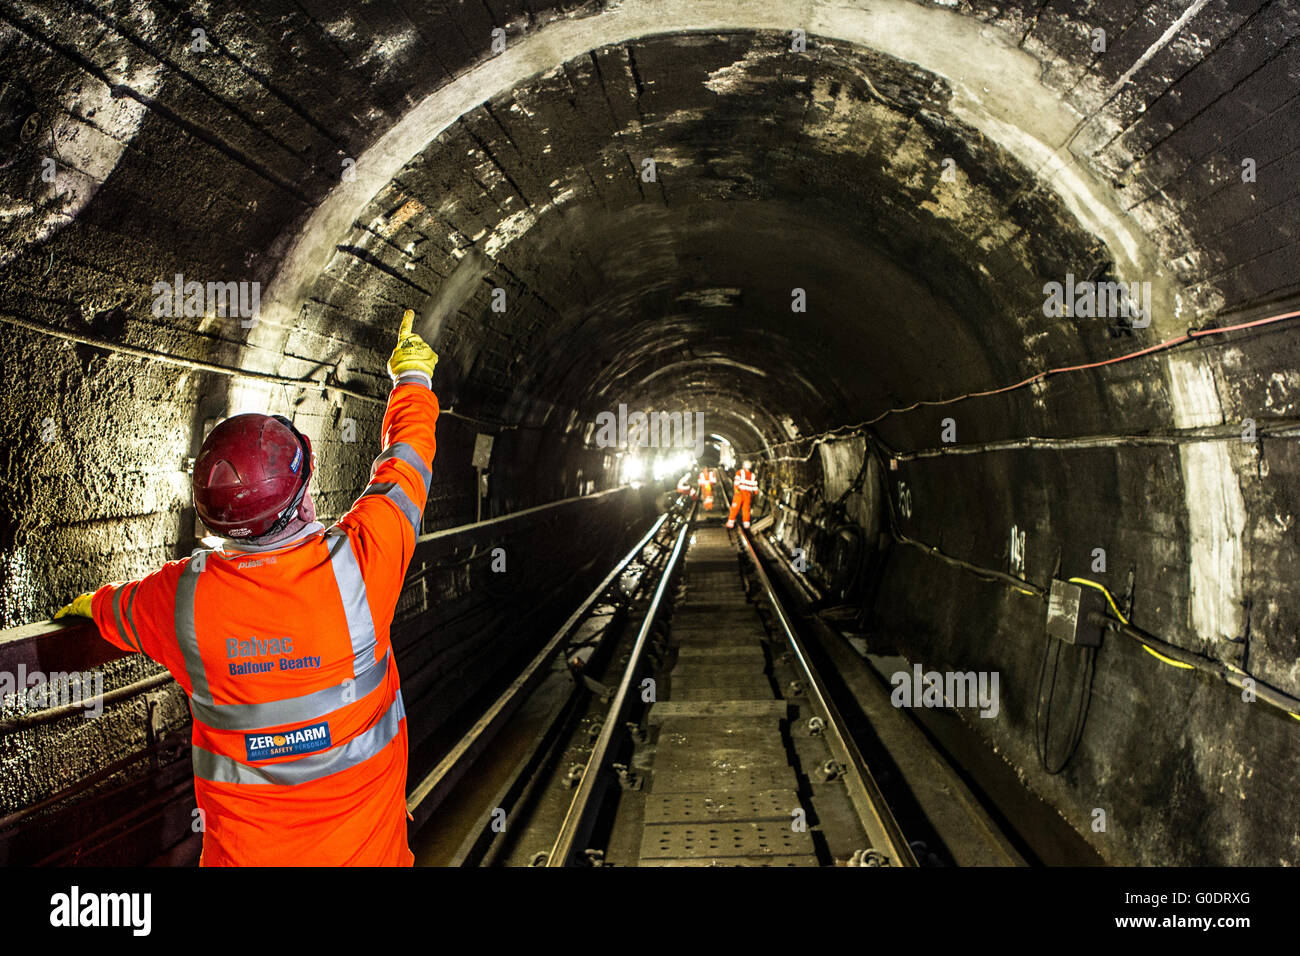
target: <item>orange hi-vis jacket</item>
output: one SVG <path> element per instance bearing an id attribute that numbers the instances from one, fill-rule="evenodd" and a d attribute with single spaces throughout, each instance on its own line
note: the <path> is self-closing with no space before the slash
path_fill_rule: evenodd
<path id="1" fill-rule="evenodd" d="M 750 527 L 752 495 L 757 491 L 757 483 L 753 472 L 742 468 L 737 470 L 734 479 L 733 488 L 734 492 L 729 510 L 727 524 L 728 528 L 734 527 L 734 523 L 738 513 L 742 514 L 743 523 L 745 528 Z"/>
<path id="2" fill-rule="evenodd" d="M 439 407 L 425 375 L 403 375 L 391 393 L 383 423 L 384 450 L 375 461 L 369 485 L 350 511 L 329 529 L 315 522 L 285 542 L 259 547 L 232 542 L 170 563 L 142 580 L 99 588 L 93 599 L 93 617 L 102 635 L 117 647 L 146 655 L 167 667 L 189 697 L 193 717 L 192 750 L 196 797 L 204 829 L 202 865 L 412 865 L 406 827 L 407 732 L 398 673 L 390 641 L 390 625 L 413 551 L 430 482 Z"/>
<path id="3" fill-rule="evenodd" d="M 700 471 L 698 479 L 699 484 L 703 501 L 703 505 L 706 510 L 711 510 L 713 505 L 713 486 L 716 482 L 716 473 L 710 468 L 705 468 Z"/>

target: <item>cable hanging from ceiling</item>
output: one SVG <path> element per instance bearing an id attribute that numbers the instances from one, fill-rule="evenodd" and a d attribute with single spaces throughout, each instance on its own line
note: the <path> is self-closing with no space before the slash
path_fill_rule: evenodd
<path id="1" fill-rule="evenodd" d="M 1194 341 L 1233 332 L 1264 327 L 1300 317 L 1300 309 L 1255 320 L 1210 328 L 1190 329 L 1184 334 L 1141 349 L 1100 361 L 1058 367 L 1038 372 L 1020 381 L 1001 387 L 970 392 L 946 399 L 919 400 L 909 405 L 890 409 L 854 425 L 843 425 L 820 433 L 770 445 L 765 449 L 770 461 L 806 462 L 810 460 L 818 445 L 831 441 L 854 437 L 875 437 L 868 429 L 891 415 L 902 414 L 923 407 L 947 406 L 969 399 L 1003 394 L 1024 388 L 1053 376 L 1104 367 L 1163 352 Z M 791 446 L 798 447 L 806 442 L 813 442 L 806 456 L 772 456 L 771 451 Z M 1141 437 L 1117 435 L 1109 437 L 1119 441 Z M 1054 439 L 1023 439 L 1027 441 L 1049 442 Z"/>

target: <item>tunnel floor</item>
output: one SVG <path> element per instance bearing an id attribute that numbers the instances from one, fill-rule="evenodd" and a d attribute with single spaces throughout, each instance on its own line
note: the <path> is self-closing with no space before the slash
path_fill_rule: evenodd
<path id="1" fill-rule="evenodd" d="M 828 748 L 827 721 L 809 695 L 809 675 L 795 663 L 800 651 L 787 644 L 774 618 L 775 602 L 788 602 L 774 591 L 763 594 L 738 536 L 751 532 L 725 529 L 722 515 L 697 511 L 661 631 L 648 663 L 653 701 L 625 715 L 634 743 L 618 753 L 598 808 L 580 858 L 598 866 L 890 866 L 864 829 L 863 810 L 850 794 L 851 770 Z M 413 840 L 419 865 L 468 864 L 529 867 L 545 864 L 556 834 L 573 810 L 577 777 L 590 757 L 595 735 L 609 718 L 601 692 L 626 663 L 628 621 L 585 705 L 566 712 L 563 698 L 582 692 L 576 672 L 540 687 Z M 1055 863 L 1099 863 L 1083 843 L 1068 841 L 1061 821 L 1037 814 L 1039 830 L 1027 837 L 983 811 L 984 798 L 965 788 L 972 778 L 933 745 L 926 775 L 944 780 L 942 799 L 964 807 L 935 826 L 918 802 L 863 714 L 848 720 L 835 711 L 846 733 L 871 737 L 865 764 L 892 779 L 878 799 L 885 814 L 897 812 L 910 836 L 908 865 L 1024 866 L 1026 859 L 1015 846 L 1055 846 Z M 520 771 L 538 737 L 565 723 L 546 756 Z M 496 808 L 502 794 L 525 790 L 529 796 Z M 523 772 L 534 778 L 526 786 L 506 784 Z M 838 685 L 834 692 L 850 707 L 852 691 Z M 1010 810 L 1023 827 L 1035 816 Z M 634 602 L 629 623 L 646 609 Z M 759 514 L 756 530 L 771 523 Z M 896 722 L 898 713 L 876 715 Z"/>

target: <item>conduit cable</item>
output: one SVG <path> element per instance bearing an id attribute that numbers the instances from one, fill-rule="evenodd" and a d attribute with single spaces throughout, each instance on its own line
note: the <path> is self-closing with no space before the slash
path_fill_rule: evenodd
<path id="1" fill-rule="evenodd" d="M 1174 667 L 1199 671 L 1238 688 L 1246 689 L 1243 680 L 1249 680 L 1257 697 L 1300 721 L 1300 699 L 1270 686 L 1248 672 L 1234 665 L 1187 651 L 1154 637 L 1139 629 L 1121 616 L 1107 625 L 1112 629 L 1134 640 L 1154 657 Z M 948 555 L 931 545 L 895 533 L 895 539 L 987 581 L 1003 584 L 1021 593 L 1046 601 L 1047 592 L 1033 584 L 992 569 L 982 567 Z M 1101 586 L 1081 578 L 1070 578 L 1073 583 Z M 1108 591 L 1102 588 L 1114 608 L 1114 603 Z M 1236 674 L 1241 680 L 1231 679 Z"/>
<path id="2" fill-rule="evenodd" d="M 1119 609 L 1110 591 L 1100 583 L 1079 577 L 1070 577 L 1069 582 L 1093 588 L 1103 593 L 1115 615 L 1123 625 L 1130 625 L 1129 621 Z M 1170 666 L 1181 669 L 1196 669 L 1192 664 L 1181 662 L 1160 653 L 1143 641 L 1141 645 L 1145 651 Z M 1224 666 L 1247 676 L 1246 672 L 1242 671 L 1234 666 L 1224 662 Z"/>
<path id="3" fill-rule="evenodd" d="M 35 333 L 132 357 L 193 371 L 199 371 L 304 389 L 330 390 L 370 404 L 385 406 L 388 397 L 377 396 L 341 385 L 315 379 L 303 379 L 212 363 L 144 348 L 116 343 L 102 338 L 55 328 L 20 317 L 11 313 L 0 312 L 0 321 Z M 440 409 L 440 414 L 484 427 L 501 431 L 544 427 L 501 423 L 477 418 L 455 411 L 451 406 Z"/>
<path id="4" fill-rule="evenodd" d="M 1105 367 L 1167 350 L 1197 340 L 1228 333 L 1267 326 L 1300 317 L 1300 309 L 1251 321 L 1213 328 L 1190 329 L 1184 334 L 1144 348 L 1100 361 L 1057 367 L 1039 372 L 1015 383 L 995 388 L 970 392 L 947 399 L 921 400 L 906 406 L 889 409 L 874 417 L 854 425 L 840 426 L 814 436 L 806 436 L 769 446 L 767 451 L 792 445 L 797 446 L 811 439 L 815 445 L 848 432 L 857 432 L 891 415 L 909 412 L 922 407 L 934 407 L 954 404 L 968 399 L 996 395 L 1014 391 L 1056 375 Z M 778 460 L 808 460 L 802 459 L 773 459 Z"/>
<path id="5" fill-rule="evenodd" d="M 1122 623 L 1126 625 L 1130 623 L 1126 616 L 1120 611 L 1110 591 L 1103 585 L 1094 581 L 1080 577 L 1070 577 L 1067 582 L 1090 587 L 1101 592 L 1106 598 L 1112 610 L 1116 616 Z"/>
<path id="6" fill-rule="evenodd" d="M 1146 633 L 1128 621 L 1125 615 L 1120 614 L 1117 619 L 1107 624 L 1110 628 L 1136 641 L 1153 656 L 1172 665 L 1200 671 L 1244 690 L 1246 679 L 1252 683 L 1250 689 L 1257 698 L 1300 721 L 1300 699 L 1270 686 L 1242 669 L 1233 665 L 1186 651 Z M 936 547 L 904 535 L 900 530 L 895 502 L 887 490 L 882 488 L 889 532 L 895 541 L 912 547 L 985 580 L 1005 585 L 1022 594 L 1034 597 L 1045 603 L 1049 593 L 1031 582 L 945 554 Z M 1073 582 L 1101 588 L 1118 615 L 1117 605 L 1105 587 L 1087 579 L 1076 578 Z M 874 453 L 881 455 L 880 448 L 873 446 Z"/>
<path id="7" fill-rule="evenodd" d="M 1231 424 L 1184 429 L 1167 432 L 1127 434 L 1103 434 L 1066 438 L 1036 436 L 981 443 L 943 445 L 906 452 L 895 451 L 878 438 L 873 439 L 884 448 L 895 461 L 904 462 L 954 455 L 971 455 L 1013 450 L 1081 450 L 1126 447 L 1151 447 L 1174 446 L 1203 442 L 1220 442 L 1238 440 L 1242 434 L 1241 425 Z M 1290 438 L 1300 436 L 1300 419 L 1289 417 L 1251 419 L 1255 424 L 1255 438 Z"/>

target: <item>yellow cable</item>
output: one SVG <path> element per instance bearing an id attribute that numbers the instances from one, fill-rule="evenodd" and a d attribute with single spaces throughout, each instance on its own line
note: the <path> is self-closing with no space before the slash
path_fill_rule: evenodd
<path id="1" fill-rule="evenodd" d="M 1100 583 L 1079 577 L 1073 577 L 1068 580 L 1069 582 L 1091 587 L 1102 592 L 1107 599 L 1112 609 L 1119 620 L 1126 625 L 1130 623 L 1119 609 L 1114 599 L 1108 589 Z"/>
<path id="2" fill-rule="evenodd" d="M 1128 625 L 1129 621 L 1119 609 L 1113 597 L 1107 588 L 1100 583 L 1079 577 L 1071 577 L 1068 582 L 1094 588 L 1102 592 L 1105 596 L 1112 610 L 1116 616 L 1123 624 Z M 1159 653 L 1142 641 L 1141 646 L 1150 654 L 1159 660 L 1171 666 L 1181 669 L 1196 669 L 1193 665 L 1181 662 Z"/>
<path id="3" fill-rule="evenodd" d="M 1182 669 L 1195 669 L 1194 665 L 1189 664 L 1172 659 L 1157 652 L 1143 642 L 1141 646 L 1150 654 L 1160 660 L 1172 666 Z"/>
<path id="4" fill-rule="evenodd" d="M 1119 609 L 1112 595 L 1105 586 L 1097 582 L 1078 577 L 1068 578 L 1068 582 L 1091 587 L 1103 593 L 1116 616 L 1124 625 L 1129 625 L 1129 621 Z M 1159 653 L 1144 642 L 1140 642 L 1145 651 L 1164 663 L 1179 669 L 1196 669 L 1194 665 L 1189 664 L 1175 660 Z M 1031 596 L 1038 596 L 1033 592 L 1013 586 L 1012 589 Z M 1300 722 L 1300 714 L 1287 711 L 1290 716 Z M 1228 663 L 1228 667 L 1242 674 L 1246 673 Z M 930 550 L 937 552 L 937 548 L 931 546 Z"/>

